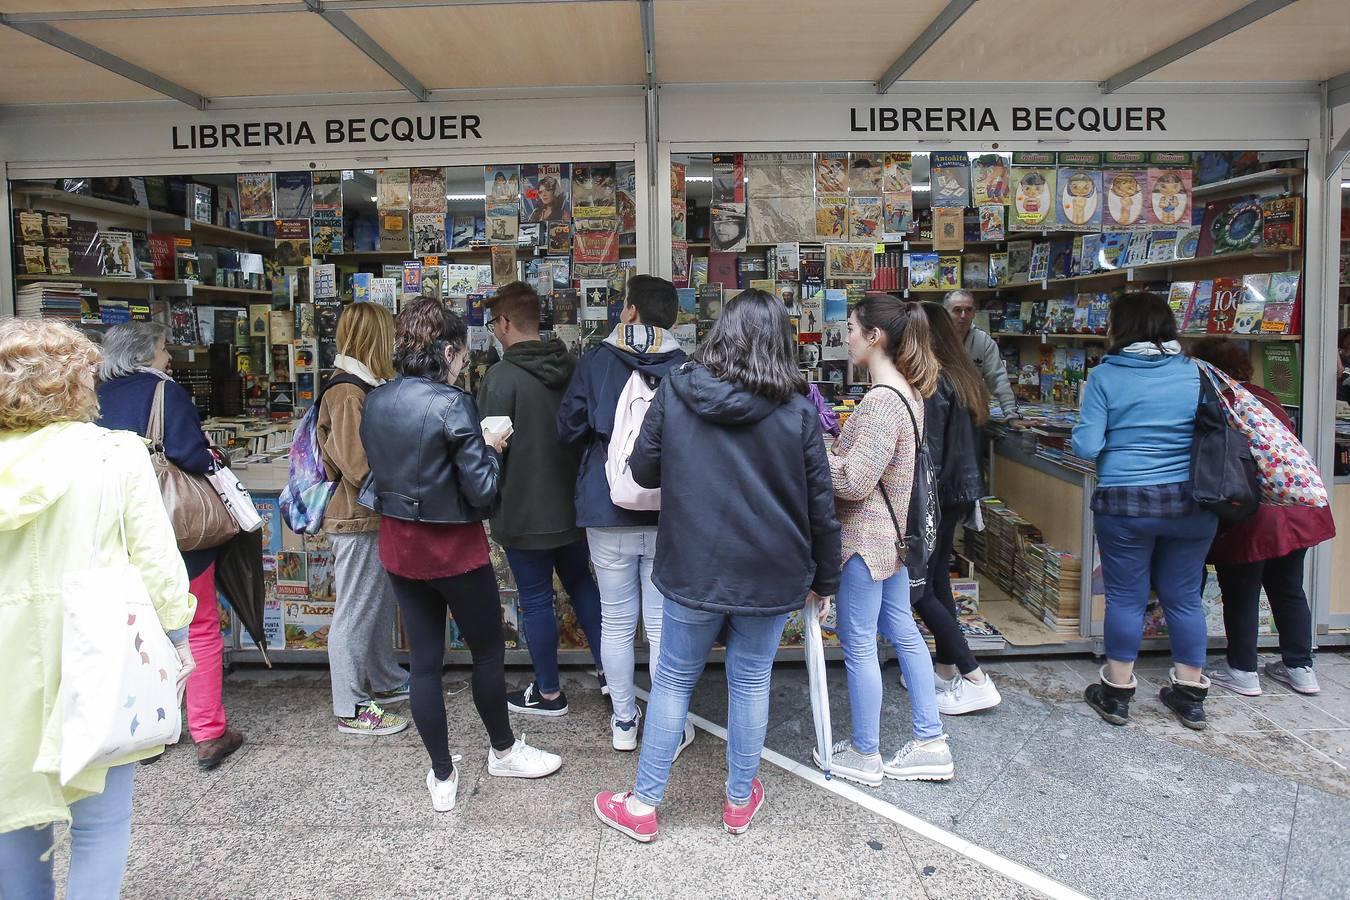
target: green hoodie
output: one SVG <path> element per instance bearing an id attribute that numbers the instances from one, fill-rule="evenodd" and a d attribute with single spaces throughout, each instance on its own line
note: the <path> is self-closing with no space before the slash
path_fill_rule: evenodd
<path id="1" fill-rule="evenodd" d="M 117 514 L 124 525 L 129 560 L 137 568 L 166 631 L 184 627 L 191 621 L 196 605 L 143 440 L 129 432 L 113 432 L 88 423 L 64 422 L 29 431 L 0 430 L 0 685 L 4 685 L 6 720 L 0 731 L 0 832 L 70 819 L 69 805 L 82 797 L 103 792 L 106 769 L 160 753 L 158 747 L 111 763 L 90 765 L 63 787 L 58 778 L 62 733 L 59 702 L 63 616 L 62 591 L 65 575 L 115 561 L 122 551 Z"/>
<path id="2" fill-rule="evenodd" d="M 557 441 L 558 408 L 577 362 L 560 340 L 547 341 L 524 341 L 506 349 L 501 361 L 488 370 L 479 388 L 478 403 L 481 418 L 502 414 L 512 419 L 513 432 L 503 459 L 499 513 L 490 520 L 493 539 L 504 547 L 524 549 L 554 549 L 580 540 L 585 532 L 576 526 L 574 499 L 580 455 Z"/>

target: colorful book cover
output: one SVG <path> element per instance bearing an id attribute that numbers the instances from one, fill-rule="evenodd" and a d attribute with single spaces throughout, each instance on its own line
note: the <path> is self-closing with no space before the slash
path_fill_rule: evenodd
<path id="1" fill-rule="evenodd" d="M 882 196 L 862 196 L 850 195 L 848 202 L 849 239 L 855 241 L 870 241 L 874 243 L 883 240 Z"/>
<path id="2" fill-rule="evenodd" d="M 569 164 L 527 164 L 521 167 L 521 221 L 532 223 L 536 222 L 565 223 L 571 220 L 571 176 Z"/>
<path id="3" fill-rule="evenodd" d="M 1009 252 L 992 252 L 989 258 L 988 287 L 1000 287 L 1009 284 Z"/>
<path id="4" fill-rule="evenodd" d="M 1131 234 L 1126 254 L 1121 264 L 1128 267 L 1145 265 L 1149 259 L 1150 231 L 1139 231 Z"/>
<path id="5" fill-rule="evenodd" d="M 612 218 L 604 219 L 579 219 L 575 219 L 573 258 L 576 264 L 617 264 L 619 260 L 619 238 L 618 221 Z"/>
<path id="6" fill-rule="evenodd" d="M 1033 250 L 1033 242 L 1029 240 L 1008 242 L 1008 284 L 1015 284 L 1027 283 L 1030 269 Z"/>
<path id="7" fill-rule="evenodd" d="M 1106 201 L 1102 211 L 1102 228 L 1107 229 L 1132 229 L 1142 227 L 1147 223 L 1145 209 L 1145 189 L 1147 178 L 1147 170 L 1130 169 L 1126 170 L 1106 170 L 1103 174 L 1103 187 Z"/>
<path id="8" fill-rule="evenodd" d="M 617 216 L 617 199 L 615 167 L 613 163 L 577 163 L 572 165 L 571 201 L 573 218 L 613 218 Z"/>
<path id="9" fill-rule="evenodd" d="M 1214 282 L 1210 280 L 1195 281 L 1191 300 L 1181 330 L 1183 334 L 1207 334 L 1213 296 Z"/>
<path id="10" fill-rule="evenodd" d="M 1301 242 L 1302 197 L 1295 195 L 1286 195 L 1265 199 L 1262 203 L 1263 235 L 1262 246 L 1272 249 L 1283 250 L 1299 249 Z"/>
<path id="11" fill-rule="evenodd" d="M 1059 226 L 1067 230 L 1098 231 L 1102 221 L 1102 174 L 1100 170 L 1076 168 L 1060 168 L 1057 173 L 1057 181 L 1060 186 L 1059 211 Z"/>
<path id="12" fill-rule="evenodd" d="M 313 255 L 324 256 L 343 253 L 343 224 L 341 218 L 328 215 L 320 216 L 316 214 L 312 220 L 313 229 L 312 248 Z"/>
<path id="13" fill-rule="evenodd" d="M 849 186 L 849 166 L 848 155 L 844 153 L 817 153 L 815 157 L 815 192 L 817 196 L 847 195 Z"/>
<path id="14" fill-rule="evenodd" d="M 938 290 L 947 291 L 956 289 L 961 286 L 962 270 L 962 258 L 958 255 L 940 255 L 938 262 Z"/>
<path id="15" fill-rule="evenodd" d="M 1117 231 L 1102 234 L 1098 257 L 1098 268 L 1103 271 L 1113 270 L 1127 265 L 1131 236 L 1130 232 Z"/>
<path id="16" fill-rule="evenodd" d="M 1034 244 L 1028 267 L 1027 278 L 1029 282 L 1038 282 L 1047 279 L 1049 275 L 1050 249 L 1050 243 L 1041 241 Z"/>
<path id="17" fill-rule="evenodd" d="M 1168 299 L 1168 303 L 1173 313 L 1178 331 L 1183 331 L 1190 315 L 1192 303 L 1196 287 L 1195 282 L 1185 281 L 1179 281 L 1171 283 Z"/>
<path id="18" fill-rule="evenodd" d="M 620 226 L 620 235 L 626 237 L 622 242 L 626 247 L 634 244 L 637 227 L 636 172 L 634 163 L 618 163 L 615 168 L 617 216 Z"/>
<path id="19" fill-rule="evenodd" d="M 308 266 L 312 261 L 312 253 L 310 237 L 310 218 L 300 219 L 278 219 L 274 221 L 276 251 L 274 261 L 283 268 Z"/>
<path id="20" fill-rule="evenodd" d="M 1173 259 L 1182 260 L 1195 259 L 1200 239 L 1201 228 L 1196 226 L 1178 229 Z"/>
<path id="21" fill-rule="evenodd" d="M 1148 253 L 1148 262 L 1153 265 L 1172 261 L 1175 257 L 1178 232 L 1169 230 L 1156 230 L 1151 232 Z"/>
<path id="22" fill-rule="evenodd" d="M 882 190 L 887 193 L 898 193 L 908 195 L 912 194 L 912 154 L 908 152 L 886 152 L 883 156 L 883 179 Z"/>
<path id="23" fill-rule="evenodd" d="M 984 289 L 990 286 L 989 281 L 990 269 L 989 256 L 984 254 L 969 254 L 962 257 L 962 287 L 968 289 Z"/>
<path id="24" fill-rule="evenodd" d="M 404 297 L 416 297 L 421 295 L 422 265 L 421 261 L 404 261 L 402 269 L 402 293 Z"/>
<path id="25" fill-rule="evenodd" d="M 1238 278 L 1219 278 L 1214 280 L 1207 333 L 1217 335 L 1231 334 L 1234 328 L 1238 305 L 1243 293 L 1242 281 Z"/>
<path id="26" fill-rule="evenodd" d="M 984 204 L 979 207 L 979 237 L 981 241 L 1000 241 L 1005 240 L 1006 236 L 1005 220 L 1007 207 L 1001 204 Z"/>
<path id="27" fill-rule="evenodd" d="M 826 256 L 825 277 L 831 279 L 872 281 L 875 274 L 875 242 L 867 243 L 829 243 L 825 245 Z"/>
<path id="28" fill-rule="evenodd" d="M 312 176 L 308 171 L 275 173 L 275 187 L 277 218 L 310 218 L 313 214 Z"/>
<path id="29" fill-rule="evenodd" d="M 1262 222 L 1261 203 L 1252 194 L 1215 200 L 1206 205 L 1196 255 L 1201 257 L 1257 247 L 1262 236 Z"/>
<path id="30" fill-rule="evenodd" d="M 1011 173 L 1007 156 L 1000 154 L 982 154 L 971 161 L 971 205 L 977 206 L 994 205 L 1006 207 L 1010 200 Z"/>
<path id="31" fill-rule="evenodd" d="M 1012 213 L 1009 224 L 1009 231 L 1037 231 L 1055 227 L 1057 202 L 1055 189 L 1056 181 L 1056 170 L 1052 168 L 1012 166 L 1012 173 L 1014 189 Z"/>
<path id="32" fill-rule="evenodd" d="M 237 175 L 237 185 L 240 201 L 240 221 L 261 221 L 276 219 L 276 207 L 273 177 L 272 173 L 252 173 Z"/>
<path id="33" fill-rule="evenodd" d="M 1298 407 L 1301 402 L 1300 392 L 1302 383 L 1299 350 L 1295 343 L 1287 342 L 1275 342 L 1262 344 L 1262 386 L 1276 397 L 1282 405 Z"/>
<path id="34" fill-rule="evenodd" d="M 409 169 L 409 210 L 413 215 L 438 213 L 444 215 L 446 210 L 446 170 L 442 167 L 423 167 Z"/>
<path id="35" fill-rule="evenodd" d="M 1293 323 L 1300 281 L 1300 272 L 1296 271 L 1271 273 L 1267 297 L 1267 301 L 1262 323 L 1262 332 L 1273 334 L 1292 334 Z"/>
<path id="36" fill-rule="evenodd" d="M 961 151 L 935 151 L 930 154 L 930 204 L 933 208 L 948 207 L 964 208 L 969 205 L 970 195 L 969 183 L 970 175 L 970 161 L 968 155 Z"/>
<path id="37" fill-rule="evenodd" d="M 913 216 L 912 193 L 885 193 L 882 198 L 884 219 L 882 236 L 885 241 L 901 241 L 913 228 Z"/>
<path id="38" fill-rule="evenodd" d="M 1265 307 L 1270 288 L 1271 276 L 1266 273 L 1245 275 L 1242 280 L 1243 287 L 1236 311 L 1233 330 L 1233 334 L 1256 334 L 1261 332 Z"/>
<path id="39" fill-rule="evenodd" d="M 410 174 L 407 168 L 376 169 L 376 202 L 378 210 L 397 210 L 408 211 L 410 204 Z"/>
<path id="40" fill-rule="evenodd" d="M 878 195 L 882 193 L 884 163 L 883 154 L 874 152 L 854 152 L 849 154 L 849 190 L 851 194 Z"/>
<path id="41" fill-rule="evenodd" d="M 447 215 L 443 212 L 435 213 L 413 213 L 411 217 L 412 225 L 413 252 L 419 255 L 438 255 L 446 252 L 447 246 L 445 221 Z"/>
<path id="42" fill-rule="evenodd" d="M 571 226 L 564 222 L 547 222 L 548 234 L 547 253 L 554 254 L 570 255 L 572 248 L 572 235 Z"/>
<path id="43" fill-rule="evenodd" d="M 933 212 L 933 227 L 934 231 L 933 244 L 934 249 L 941 252 L 948 251 L 958 251 L 964 249 L 964 209 L 955 207 L 934 207 Z"/>
<path id="44" fill-rule="evenodd" d="M 329 171 L 315 171 L 311 173 L 311 187 L 313 211 L 315 216 L 329 216 L 341 219 L 344 211 L 341 175 L 341 170 L 331 170 Z"/>
<path id="45" fill-rule="evenodd" d="M 1192 188 L 1192 170 L 1188 168 L 1149 168 L 1147 174 L 1149 201 L 1146 213 L 1146 223 L 1152 226 L 1173 227 L 1189 225 L 1191 220 Z"/>
<path id="46" fill-rule="evenodd" d="M 910 291 L 934 291 L 941 290 L 939 282 L 939 253 L 916 253 L 910 252 L 908 266 Z"/>
<path id="47" fill-rule="evenodd" d="M 519 240 L 519 223 L 518 212 L 515 207 L 503 207 L 499 206 L 489 208 L 485 219 L 486 227 L 486 239 L 489 244 L 501 246 L 516 246 Z"/>
<path id="48" fill-rule="evenodd" d="M 843 240 L 848 234 L 848 201 L 846 197 L 838 196 L 817 196 L 816 201 L 816 236 L 823 241 Z"/>

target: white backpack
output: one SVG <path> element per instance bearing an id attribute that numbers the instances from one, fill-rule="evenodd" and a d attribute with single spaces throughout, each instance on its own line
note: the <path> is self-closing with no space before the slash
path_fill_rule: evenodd
<path id="1" fill-rule="evenodd" d="M 615 410 L 614 425 L 608 448 L 605 471 L 610 488 L 610 497 L 615 506 L 636 511 L 654 511 L 660 509 L 660 490 L 640 487 L 634 480 L 629 469 L 629 459 L 642 428 L 646 413 L 655 395 L 654 391 L 639 372 L 634 371 L 621 393 Z"/>

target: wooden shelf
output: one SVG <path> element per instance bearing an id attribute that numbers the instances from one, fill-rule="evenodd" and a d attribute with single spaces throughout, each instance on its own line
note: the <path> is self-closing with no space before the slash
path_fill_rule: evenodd
<path id="1" fill-rule="evenodd" d="M 192 283 L 192 294 L 205 293 L 217 293 L 241 295 L 264 296 L 270 297 L 272 293 L 270 290 L 236 288 Z"/>
<path id="2" fill-rule="evenodd" d="M 1107 340 L 1107 335 L 1091 333 L 1078 334 L 1074 333 L 1054 333 L 1044 334 L 1040 332 L 991 332 L 991 337 L 1000 338 L 1025 339 L 1072 340 L 1099 341 L 1103 342 Z"/>
<path id="3" fill-rule="evenodd" d="M 1108 271 L 1062 278 L 1047 279 L 1046 285 L 1052 285 L 1101 280 L 1108 280 L 1129 275 L 1131 272 L 1150 271 L 1158 271 L 1246 259 L 1263 258 L 1270 258 L 1298 253 L 1302 250 L 1276 250 L 1260 248 L 1252 250 L 1156 263 L 1149 263 L 1132 266 L 1120 266 Z M 1041 287 L 1042 282 L 1038 280 L 1028 282 L 1005 285 L 1004 288 L 1014 288 Z"/>
<path id="4" fill-rule="evenodd" d="M 35 275 L 24 274 L 16 276 L 16 281 L 23 282 L 58 282 L 97 285 L 103 284 L 112 285 L 158 286 L 183 286 L 183 282 L 176 281 L 97 276 L 55 275 Z"/>
<path id="5" fill-rule="evenodd" d="M 1235 177 L 1203 185 L 1195 186 L 1192 191 L 1193 197 L 1201 197 L 1234 189 L 1271 182 L 1301 177 L 1305 174 L 1305 170 L 1301 168 L 1277 168 Z"/>
<path id="6" fill-rule="evenodd" d="M 195 235 L 232 238 L 260 243 L 270 248 L 275 246 L 275 237 L 218 225 L 185 219 L 185 231 Z"/>
<path id="7" fill-rule="evenodd" d="M 16 195 L 47 200 L 53 203 L 101 212 L 162 225 L 167 232 L 200 235 L 204 237 L 233 238 L 272 246 L 276 242 L 273 237 L 219 225 L 196 221 L 185 215 L 79 194 L 75 194 L 45 187 L 25 187 L 21 185 L 12 189 Z"/>
<path id="8" fill-rule="evenodd" d="M 1290 342 L 1303 340 L 1303 335 L 1265 334 L 1182 334 L 1178 336 L 1182 340 L 1198 340 L 1208 338 L 1226 338 L 1237 341 L 1272 342 Z M 1037 332 L 1023 333 L 1001 332 L 991 332 L 990 336 L 994 338 L 1064 340 L 1080 340 L 1100 342 L 1108 341 L 1107 335 L 1097 334 L 1054 333 L 1044 334 Z"/>

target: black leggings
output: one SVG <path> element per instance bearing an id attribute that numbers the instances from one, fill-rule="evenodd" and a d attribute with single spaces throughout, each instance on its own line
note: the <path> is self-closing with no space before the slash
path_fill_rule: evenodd
<path id="1" fill-rule="evenodd" d="M 462 575 L 425 581 L 390 575 L 410 647 L 411 663 L 411 713 L 439 780 L 448 779 L 453 772 L 442 683 L 444 661 L 447 607 L 472 655 L 472 696 L 493 748 L 500 751 L 511 748 L 515 741 L 508 714 L 504 672 L 504 644 L 500 603 L 495 573 L 489 564 Z"/>
<path id="2" fill-rule="evenodd" d="M 1227 660 L 1230 668 L 1253 673 L 1258 669 L 1257 640 L 1260 590 L 1264 586 L 1278 634 L 1281 654 L 1286 667 L 1306 667 L 1312 665 L 1312 627 L 1311 614 L 1303 585 L 1305 550 L 1298 550 L 1278 558 L 1246 564 L 1215 566 L 1222 595 L 1224 623 L 1227 640 Z"/>
<path id="3" fill-rule="evenodd" d="M 934 550 L 929 563 L 927 584 L 922 594 L 912 601 L 915 610 L 934 637 L 936 663 L 944 665 L 955 665 L 963 676 L 974 671 L 978 665 L 959 626 L 950 579 L 950 565 L 953 557 L 955 533 L 960 524 L 968 518 L 974 507 L 973 502 L 941 507 Z"/>

